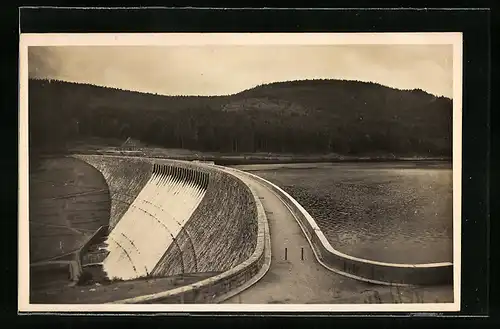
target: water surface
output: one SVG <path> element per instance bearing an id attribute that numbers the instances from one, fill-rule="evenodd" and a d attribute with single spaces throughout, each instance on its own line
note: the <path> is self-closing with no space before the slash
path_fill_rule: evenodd
<path id="1" fill-rule="evenodd" d="M 314 218 L 334 248 L 347 254 L 368 259 L 388 262 L 409 263 L 452 262 L 453 258 L 452 235 L 452 175 L 451 164 L 436 162 L 406 162 L 402 163 L 341 163 L 256 165 L 234 166 L 239 169 L 254 173 L 278 185 L 294 197 Z"/>

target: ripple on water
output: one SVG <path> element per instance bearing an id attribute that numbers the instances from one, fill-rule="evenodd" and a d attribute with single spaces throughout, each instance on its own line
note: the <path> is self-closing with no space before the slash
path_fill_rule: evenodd
<path id="1" fill-rule="evenodd" d="M 452 171 L 448 165 L 426 164 L 421 166 L 417 164 L 399 165 L 361 164 L 331 164 L 303 169 L 283 166 L 258 168 L 254 173 L 275 183 L 292 195 L 315 219 L 334 248 L 351 255 L 380 261 L 404 263 L 420 263 L 452 261 L 453 252 L 452 243 Z M 252 166 L 245 166 L 245 170 L 252 171 Z"/>

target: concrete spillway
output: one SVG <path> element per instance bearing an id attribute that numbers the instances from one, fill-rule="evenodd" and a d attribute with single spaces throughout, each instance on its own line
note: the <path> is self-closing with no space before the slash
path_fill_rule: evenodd
<path id="1" fill-rule="evenodd" d="M 150 275 L 155 267 L 166 251 L 172 244 L 176 244 L 176 237 L 182 229 L 204 197 L 208 181 L 208 175 L 198 171 L 171 166 L 159 165 L 154 165 L 151 176 L 123 216 L 110 233 L 107 240 L 109 254 L 103 262 L 103 268 L 107 273 L 108 277 L 126 280 Z"/>
<path id="2" fill-rule="evenodd" d="M 249 188 L 239 178 L 204 164 L 173 160 L 119 156 L 85 155 L 74 156 L 92 165 L 102 173 L 109 188 L 110 204 L 109 226 L 102 232 L 102 237 L 106 240 L 108 252 L 102 250 L 92 262 L 102 268 L 110 279 L 114 277 L 126 280 L 141 277 L 165 277 L 197 273 L 220 273 L 231 269 L 249 259 L 256 249 L 258 232 L 257 209 L 254 198 Z M 85 247 L 82 259 L 87 259 L 88 253 Z M 97 242 L 96 248 L 104 247 L 101 242 Z"/>

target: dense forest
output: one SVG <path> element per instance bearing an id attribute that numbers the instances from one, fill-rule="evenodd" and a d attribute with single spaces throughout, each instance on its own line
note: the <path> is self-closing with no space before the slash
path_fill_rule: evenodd
<path id="1" fill-rule="evenodd" d="M 30 149 L 61 150 L 71 141 L 94 137 L 126 139 L 130 137 L 152 145 L 168 148 L 181 148 L 201 151 L 240 152 L 331 153 L 350 155 L 393 154 L 399 156 L 451 156 L 452 142 L 452 101 L 444 97 L 437 97 L 420 90 L 399 90 L 372 83 L 337 80 L 308 80 L 274 83 L 263 85 L 228 96 L 167 96 L 135 92 L 97 86 L 50 80 L 29 80 L 29 91 Z"/>

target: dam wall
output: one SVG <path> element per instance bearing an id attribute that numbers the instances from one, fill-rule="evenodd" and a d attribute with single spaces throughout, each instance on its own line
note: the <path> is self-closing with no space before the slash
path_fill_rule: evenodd
<path id="1" fill-rule="evenodd" d="M 114 301 L 113 304 L 146 304 L 151 303 L 160 304 L 183 303 L 219 303 L 235 295 L 248 288 L 264 277 L 270 267 L 271 261 L 271 245 L 269 227 L 266 214 L 262 204 L 256 192 L 251 186 L 244 183 L 250 192 L 255 204 L 256 214 L 256 218 L 254 218 L 257 227 L 256 242 L 254 250 L 249 257 L 239 264 L 220 273 L 203 280 L 177 288 L 146 295 Z M 230 172 L 220 167 L 217 172 L 221 173 L 221 181 L 223 181 L 222 177 L 234 177 Z M 240 248 L 244 248 L 249 245 L 244 241 L 239 241 Z M 205 228 L 216 234 L 218 228 Z M 216 207 L 207 207 L 207 212 Z M 215 254 L 214 259 L 223 259 Z M 200 210 L 199 214 L 203 215 L 206 213 Z M 225 233 L 220 232 L 219 237 Z M 220 268 L 230 267 L 224 266 Z"/>
<path id="2" fill-rule="evenodd" d="M 139 158 L 112 157 L 85 155 L 74 155 L 74 157 L 83 160 L 99 170 L 104 177 L 108 185 L 111 202 L 109 225 L 109 230 L 112 230 L 128 209 L 139 193 L 144 187 L 150 178 L 152 170 L 152 163 L 144 161 Z"/>
<path id="3" fill-rule="evenodd" d="M 208 174 L 189 168 L 182 168 L 175 166 L 153 164 L 152 175 L 123 216 L 115 226 L 108 236 L 107 242 L 110 253 L 103 263 L 104 269 L 111 278 L 116 276 L 122 279 L 150 276 L 159 260 L 170 246 L 178 248 L 177 236 L 205 195 Z M 183 264 L 183 255 L 179 254 L 179 259 Z M 192 254 L 194 250 L 188 250 L 187 254 Z"/>
<path id="4" fill-rule="evenodd" d="M 210 177 L 206 192 L 205 197 L 193 213 L 191 218 L 178 235 L 176 245 L 171 245 L 154 270 L 153 274 L 157 276 L 166 276 L 175 275 L 183 272 L 223 272 L 235 266 L 250 257 L 256 246 L 257 224 L 256 218 L 257 213 L 254 199 L 248 187 L 235 177 L 216 170 L 208 170 Z M 194 253 L 188 252 L 194 248 Z M 181 257 L 184 252 L 185 256 Z"/>
<path id="5" fill-rule="evenodd" d="M 233 176 L 204 164 L 172 160 L 111 156 L 97 156 L 76 155 L 100 170 L 108 183 L 111 197 L 111 212 L 108 237 L 106 243 L 110 252 L 103 262 L 103 267 L 110 277 L 125 279 L 156 276 L 163 277 L 186 273 L 222 272 L 242 263 L 254 254 L 257 243 L 257 213 L 255 200 L 248 186 Z"/>

